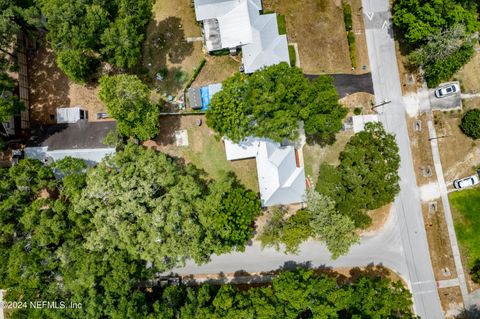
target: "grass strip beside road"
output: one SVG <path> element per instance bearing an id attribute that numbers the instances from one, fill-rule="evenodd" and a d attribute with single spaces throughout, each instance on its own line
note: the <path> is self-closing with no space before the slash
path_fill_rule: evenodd
<path id="1" fill-rule="evenodd" d="M 480 258 L 480 189 L 478 187 L 473 189 L 460 191 L 450 194 L 450 201 L 454 208 L 455 208 L 454 221 L 457 238 L 464 251 L 468 260 L 469 267 L 471 267 L 475 261 Z"/>

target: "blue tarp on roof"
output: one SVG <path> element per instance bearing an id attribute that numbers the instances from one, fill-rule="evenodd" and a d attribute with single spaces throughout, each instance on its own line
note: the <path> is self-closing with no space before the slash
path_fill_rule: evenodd
<path id="1" fill-rule="evenodd" d="M 201 96 L 202 102 L 202 106 L 201 110 L 204 111 L 209 109 L 210 103 L 210 97 L 208 85 L 200 89 Z"/>

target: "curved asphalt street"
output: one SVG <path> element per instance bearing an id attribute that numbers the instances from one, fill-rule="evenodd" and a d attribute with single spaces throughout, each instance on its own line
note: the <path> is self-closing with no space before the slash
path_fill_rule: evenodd
<path id="1" fill-rule="evenodd" d="M 399 172 L 401 179 L 401 190 L 394 203 L 390 217 L 384 228 L 372 236 L 362 238 L 360 243 L 352 248 L 349 254 L 333 261 L 328 252 L 322 244 L 314 241 L 307 242 L 302 245 L 298 255 L 285 255 L 270 248 L 262 250 L 259 243 L 255 242 L 243 252 L 233 253 L 213 257 L 209 263 L 199 266 L 189 261 L 185 267 L 175 269 L 171 272 L 182 275 L 228 273 L 243 270 L 249 272 L 268 271 L 290 266 L 292 264 L 308 264 L 313 267 L 323 266 L 332 267 L 344 267 L 365 266 L 371 264 L 382 265 L 394 270 L 408 283 L 413 295 L 415 312 L 422 318 L 440 319 L 444 317 L 432 268 L 422 215 L 421 206 L 412 159 L 405 115 L 405 107 L 402 96 L 391 25 L 391 19 L 388 0 L 363 0 L 364 17 L 372 78 L 377 103 L 386 100 L 391 102 L 377 109 L 380 119 L 388 131 L 394 133 L 400 150 L 401 164 Z"/>

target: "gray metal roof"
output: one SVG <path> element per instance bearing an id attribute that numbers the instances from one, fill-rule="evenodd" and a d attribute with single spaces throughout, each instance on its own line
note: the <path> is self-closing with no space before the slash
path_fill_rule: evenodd
<path id="1" fill-rule="evenodd" d="M 57 150 L 72 150 L 83 149 L 106 148 L 110 147 L 102 143 L 108 132 L 116 130 L 116 121 L 110 121 L 88 122 L 83 120 L 76 123 L 70 124 L 58 124 L 49 126 L 36 130 L 32 130 L 32 136 L 30 140 L 27 144 L 31 147 L 38 147 L 47 146 L 50 151 Z"/>
<path id="2" fill-rule="evenodd" d="M 194 109 L 198 109 L 202 108 L 202 102 L 200 88 L 194 88 L 192 87 L 188 89 L 188 95 L 190 106 L 190 107 Z"/>

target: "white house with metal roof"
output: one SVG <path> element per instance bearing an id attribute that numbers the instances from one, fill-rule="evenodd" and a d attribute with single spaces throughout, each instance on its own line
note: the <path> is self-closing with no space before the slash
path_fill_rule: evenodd
<path id="1" fill-rule="evenodd" d="M 307 185 L 304 169 L 299 158 L 299 154 L 293 145 L 282 145 L 268 139 L 251 137 L 237 144 L 228 139 L 224 139 L 227 160 L 240 160 L 250 158 L 256 159 L 259 188 L 262 206 L 266 207 L 277 205 L 285 205 L 299 203 L 303 203 Z"/>
<path id="2" fill-rule="evenodd" d="M 242 48 L 243 54 L 243 64 L 245 73 L 252 73 L 261 68 L 283 62 L 290 63 L 287 39 L 286 35 L 280 35 L 278 31 L 277 17 L 275 13 L 263 15 L 259 13 L 262 9 L 261 0 L 194 0 L 195 5 L 196 19 L 203 22 L 204 37 L 206 49 L 210 52 L 225 49 L 233 49 Z"/>

